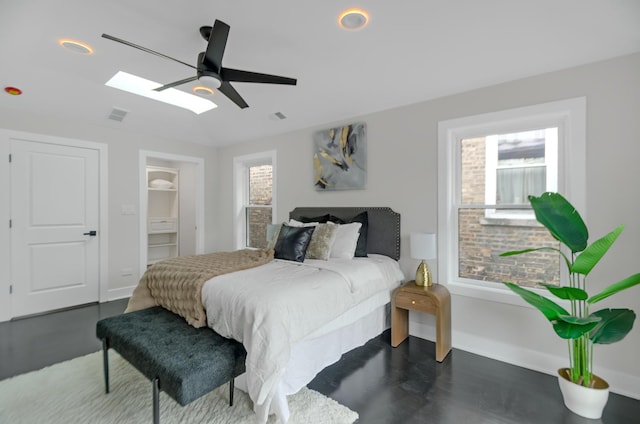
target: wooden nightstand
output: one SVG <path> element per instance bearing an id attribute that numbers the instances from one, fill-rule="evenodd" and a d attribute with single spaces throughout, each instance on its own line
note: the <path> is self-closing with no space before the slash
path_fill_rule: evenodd
<path id="1" fill-rule="evenodd" d="M 435 284 L 430 287 L 417 286 L 413 280 L 394 290 L 392 297 L 391 315 L 391 344 L 395 348 L 408 337 L 408 310 L 432 314 L 436 319 L 436 361 L 442 362 L 451 349 L 451 306 L 450 293 L 445 286 Z"/>

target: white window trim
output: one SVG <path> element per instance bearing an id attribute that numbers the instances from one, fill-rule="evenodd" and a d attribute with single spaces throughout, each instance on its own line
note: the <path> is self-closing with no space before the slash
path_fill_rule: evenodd
<path id="1" fill-rule="evenodd" d="M 457 236 L 458 219 L 454 205 L 460 192 L 460 161 L 455 159 L 458 149 L 458 140 L 474 137 L 483 134 L 516 132 L 525 128 L 546 127 L 552 125 L 559 127 L 558 166 L 558 192 L 562 193 L 580 212 L 582 217 L 586 220 L 586 98 L 582 97 L 444 121 L 438 123 L 438 233 L 439 231 L 438 259 L 439 281 L 447 285 L 451 293 L 466 296 L 516 305 L 526 305 L 520 298 L 503 285 L 458 277 L 458 245 Z M 561 284 L 566 278 L 565 273 L 561 273 Z M 541 294 L 547 293 L 541 289 Z"/>
<path id="2" fill-rule="evenodd" d="M 234 237 L 234 245 L 235 249 L 239 249 L 246 248 L 246 216 L 244 208 L 247 203 L 249 198 L 248 183 L 248 171 L 251 166 L 270 164 L 272 165 L 272 176 L 273 180 L 272 193 L 272 223 L 275 223 L 277 215 L 276 209 L 277 201 L 277 177 L 277 157 L 276 150 L 272 150 L 253 154 L 234 157 L 233 162 L 233 177 L 234 199 L 233 203 Z"/>

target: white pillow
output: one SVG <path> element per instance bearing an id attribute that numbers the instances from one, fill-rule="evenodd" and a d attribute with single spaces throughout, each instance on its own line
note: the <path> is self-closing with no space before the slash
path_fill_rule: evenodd
<path id="1" fill-rule="evenodd" d="M 351 223 L 339 225 L 335 240 L 331 249 L 330 258 L 340 258 L 351 259 L 354 257 L 355 251 L 359 236 L 359 231 L 362 224 L 360 223 Z"/>

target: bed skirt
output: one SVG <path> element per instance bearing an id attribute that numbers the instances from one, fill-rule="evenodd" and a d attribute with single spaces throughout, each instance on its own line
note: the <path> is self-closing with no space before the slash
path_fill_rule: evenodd
<path id="1" fill-rule="evenodd" d="M 390 327 L 390 293 L 379 293 L 371 298 L 324 326 L 320 329 L 294 345 L 285 374 L 271 403 L 269 414 L 275 414 L 279 417 L 289 419 L 289 410 L 286 396 L 297 393 L 301 388 L 306 386 L 320 371 L 339 360 L 343 354 L 357 347 L 361 346 Z M 236 379 L 236 387 L 244 391 L 248 391 L 244 373 Z"/>

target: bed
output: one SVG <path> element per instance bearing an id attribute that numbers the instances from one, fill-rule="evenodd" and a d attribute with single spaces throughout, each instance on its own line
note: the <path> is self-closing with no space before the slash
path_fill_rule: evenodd
<path id="1" fill-rule="evenodd" d="M 314 208 L 295 208 L 289 215 L 290 221 L 281 230 L 321 234 L 317 225 L 313 231 L 304 230 L 315 223 L 339 222 L 343 230 L 356 225 L 360 234 L 366 234 L 366 239 L 356 236 L 358 244 L 355 250 L 358 257 L 340 257 L 324 259 L 283 260 L 277 258 L 243 270 L 219 274 L 201 283 L 201 302 L 206 314 L 206 324 L 222 336 L 236 339 L 244 344 L 247 351 L 247 371 L 236 383 L 238 387 L 248 392 L 254 403 L 256 422 L 265 423 L 270 414 L 275 414 L 281 422 L 287 422 L 289 413 L 286 396 L 295 393 L 311 381 L 319 371 L 340 359 L 342 354 L 365 343 L 389 327 L 389 304 L 392 292 L 404 279 L 397 262 L 400 255 L 400 215 L 386 207 L 330 207 Z M 282 245 L 276 244 L 276 256 L 283 251 Z M 281 233 L 277 238 L 278 244 L 283 238 Z M 339 243 L 336 237 L 334 247 Z M 362 257 L 363 249 L 367 257 Z"/>

